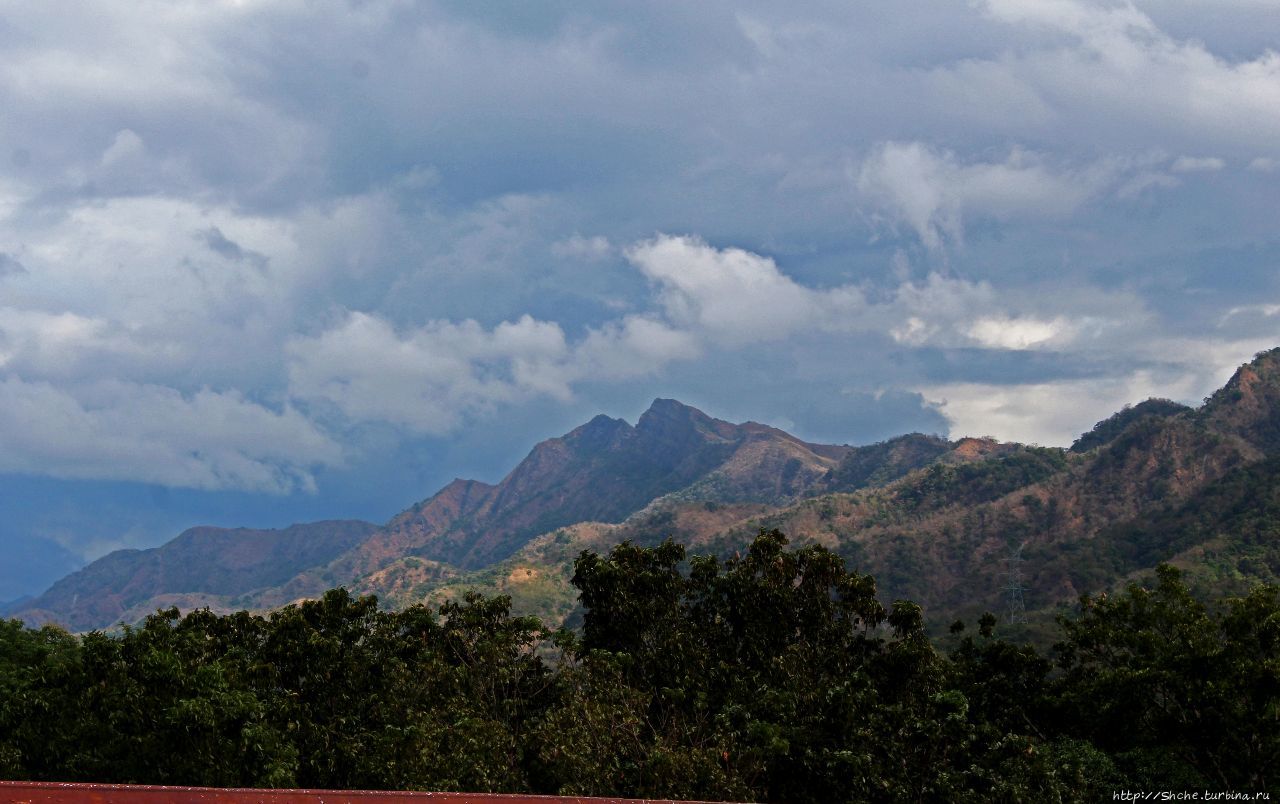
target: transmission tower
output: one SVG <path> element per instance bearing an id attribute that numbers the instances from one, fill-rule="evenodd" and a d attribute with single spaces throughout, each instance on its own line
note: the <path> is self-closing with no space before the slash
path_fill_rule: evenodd
<path id="1" fill-rule="evenodd" d="M 1026 623 L 1027 619 L 1025 607 L 1022 564 L 1025 560 L 1022 556 L 1022 544 L 1011 550 L 1006 560 L 1007 565 L 1006 582 L 1004 587 L 1007 609 L 1007 623 Z"/>

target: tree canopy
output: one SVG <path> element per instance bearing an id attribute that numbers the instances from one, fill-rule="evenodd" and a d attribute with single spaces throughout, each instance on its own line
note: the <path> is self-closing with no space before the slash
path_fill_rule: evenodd
<path id="1" fill-rule="evenodd" d="M 1265 586 L 1213 610 L 1194 598 L 1175 569 L 1164 566 L 1156 578 L 1114 595 L 1083 599 L 1079 614 L 1061 620 L 1062 640 L 1051 655 L 998 638 L 995 617 L 955 626 L 949 652 L 930 644 L 920 607 L 908 601 L 881 602 L 873 578 L 848 569 L 841 558 L 819 546 L 790 550 L 782 533 L 763 530 L 743 556 L 692 557 L 671 540 L 649 548 L 623 543 L 604 555 L 586 552 L 577 559 L 573 581 L 583 606 L 582 629 L 550 631 L 534 618 L 512 616 L 508 599 L 472 595 L 433 610 L 418 606 L 393 613 L 340 589 L 267 615 L 163 611 L 119 632 L 72 635 L 56 628 L 28 629 L 15 620 L 0 624 L 0 778 L 226 786 L 461 790 L 797 802 L 1095 800 L 1121 788 L 1276 790 L 1280 757 L 1280 591 Z"/>

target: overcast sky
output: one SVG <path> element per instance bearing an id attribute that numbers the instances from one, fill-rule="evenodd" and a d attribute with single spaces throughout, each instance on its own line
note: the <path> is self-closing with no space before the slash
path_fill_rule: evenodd
<path id="1" fill-rule="evenodd" d="M 1064 445 L 1119 406 L 1155 395 L 1196 403 L 1257 351 L 1280 344 L 1280 6 L 1276 0 L 774 2 L 518 3 L 286 0 L 0 1 L 0 549 L 0 599 L 38 591 L 60 572 L 120 546 L 154 546 L 194 523 L 270 526 L 331 516 L 384 520 L 459 474 L 495 481 L 537 441 L 603 412 L 633 420 L 657 396 L 677 397 L 724 419 L 765 421 L 814 440 L 863 444 L 913 430 Z"/>

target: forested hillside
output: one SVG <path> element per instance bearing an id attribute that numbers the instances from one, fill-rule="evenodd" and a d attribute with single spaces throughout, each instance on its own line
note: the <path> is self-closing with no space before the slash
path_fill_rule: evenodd
<path id="1" fill-rule="evenodd" d="M 0 778 L 193 785 L 499 791 L 775 802 L 1106 800 L 1118 789 L 1280 791 L 1280 683 L 1280 590 L 1270 585 L 1208 608 L 1189 592 L 1178 570 L 1167 566 L 1118 594 L 1084 599 L 1078 613 L 1063 619 L 1052 655 L 996 638 L 990 615 L 950 626 L 951 650 L 942 653 L 926 638 L 920 606 L 906 600 L 883 606 L 873 577 L 848 570 L 840 557 L 818 545 L 792 551 L 777 531 L 759 534 L 739 558 L 692 557 L 670 540 L 649 549 L 625 543 L 603 555 L 586 551 L 575 562 L 572 582 L 585 609 L 580 631 L 550 631 L 534 617 L 512 617 L 508 599 L 473 596 L 432 610 L 416 605 L 395 613 L 341 590 L 264 615 L 161 612 L 114 635 L 0 625 Z"/>

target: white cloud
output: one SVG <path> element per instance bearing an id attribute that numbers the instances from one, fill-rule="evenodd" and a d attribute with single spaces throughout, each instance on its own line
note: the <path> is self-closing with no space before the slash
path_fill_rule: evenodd
<path id="1" fill-rule="evenodd" d="M 582 379 L 619 379 L 637 377 L 655 373 L 672 361 L 697 359 L 704 352 L 699 340 L 693 333 L 675 328 L 656 318 L 634 315 L 590 331 L 574 352 L 573 376 Z"/>
<path id="2" fill-rule="evenodd" d="M 966 334 L 984 346 L 1001 349 L 1022 350 L 1044 345 L 1074 335 L 1074 327 L 1062 316 L 1050 320 L 1022 317 L 987 316 L 975 320 L 968 328 Z"/>
<path id="3" fill-rule="evenodd" d="M 1121 125 L 1150 141 L 1153 130 L 1183 142 L 1215 141 L 1226 147 L 1268 146 L 1280 138 L 1280 54 L 1271 48 L 1251 59 L 1232 60 L 1215 55 L 1200 41 L 1180 40 L 1164 32 L 1149 16 L 1130 3 L 1114 4 L 1064 0 L 986 0 L 980 5 L 990 17 L 1005 23 L 1063 36 L 1063 42 L 1024 45 L 1002 64 L 1005 70 L 1032 86 L 1067 119 L 1092 119 L 1113 132 Z"/>
<path id="4" fill-rule="evenodd" d="M 1202 157 L 1180 156 L 1173 163 L 1170 169 L 1175 172 L 1180 173 L 1213 172 L 1222 170 L 1225 166 L 1225 161 L 1218 157 Z"/>
<path id="5" fill-rule="evenodd" d="M 985 0 L 983 6 L 994 16 L 1005 21 L 1037 25 L 1071 32 L 1091 42 L 1106 42 L 1115 37 L 1127 37 L 1133 35 L 1150 35 L 1156 32 L 1150 19 L 1130 4 L 1104 5 L 1080 3 L 1075 0 Z"/>
<path id="6" fill-rule="evenodd" d="M 20 372 L 27 377 L 80 376 L 90 367 L 85 364 L 98 362 L 114 355 L 146 359 L 151 350 L 164 351 L 166 344 L 141 342 L 130 333 L 102 318 L 88 317 L 69 312 L 53 314 L 40 311 L 0 307 L 0 368 Z"/>
<path id="7" fill-rule="evenodd" d="M 844 286 L 822 291 L 806 288 L 782 273 L 772 259 L 737 248 L 717 249 L 694 237 L 661 236 L 632 245 L 625 253 L 630 262 L 657 286 L 659 301 L 667 318 L 677 327 L 699 331 L 717 342 L 734 345 L 783 339 L 799 329 L 824 330 L 856 328 L 866 303 L 856 287 Z"/>
<path id="8" fill-rule="evenodd" d="M 1219 322 L 1219 325 L 1223 325 L 1231 319 L 1241 316 L 1246 316 L 1259 315 L 1265 317 L 1272 317 L 1280 315 L 1280 304 L 1265 304 L 1259 304 L 1241 305 L 1230 308 L 1222 317 Z"/>
<path id="9" fill-rule="evenodd" d="M 8 277 L 0 314 L 0 382 L 6 383 L 7 415 L 0 415 L 0 443 L 7 452 L 0 471 L 27 471 L 62 477 L 132 480 L 178 486 L 282 492 L 312 487 L 312 465 L 336 465 L 343 455 L 330 436 L 296 410 L 267 408 L 247 397 L 282 399 L 285 383 L 283 345 L 320 297 L 352 271 L 342 251 L 323 249 L 324 238 L 341 229 L 348 237 L 348 248 L 358 251 L 372 221 L 379 221 L 377 195 L 285 218 L 167 196 L 147 194 L 103 200 L 75 200 L 59 215 L 23 215 L 21 202 L 0 218 L 0 242 L 20 242 L 23 270 Z M 128 156 L 136 142 L 117 136 L 115 164 Z"/>
<path id="10" fill-rule="evenodd" d="M 1248 168 L 1253 171 L 1268 173 L 1273 172 L 1280 169 L 1280 160 L 1268 157 L 1256 157 L 1250 161 Z"/>
<path id="11" fill-rule="evenodd" d="M 878 318 L 888 322 L 887 331 L 897 344 L 915 347 L 972 348 L 996 350 L 1070 349 L 1087 338 L 1097 339 L 1099 333 L 1115 326 L 1111 318 L 1115 311 L 1097 310 L 1047 316 L 1040 312 L 1016 310 L 1026 305 L 1015 303 L 986 283 L 974 283 L 934 273 L 921 283 L 905 282 L 898 287 L 891 301 L 876 307 Z"/>
<path id="12" fill-rule="evenodd" d="M 1097 422 L 1127 404 L 1139 402 L 1152 396 L 1183 398 L 1196 391 L 1192 377 L 1153 376 L 1150 372 L 1138 372 L 1130 376 L 1024 384 L 957 383 L 922 387 L 917 390 L 951 422 L 950 436 L 993 436 L 1002 440 L 1053 446 L 1067 446 Z"/>
<path id="13" fill-rule="evenodd" d="M 963 333 L 975 318 L 998 312 L 1000 305 L 995 289 L 986 282 L 970 282 L 932 272 L 923 282 L 904 281 L 897 288 L 890 302 L 881 306 L 881 311 L 894 328 L 891 333 L 898 342 L 910 345 L 957 345 L 964 342 Z"/>
<path id="14" fill-rule="evenodd" d="M 1101 353 L 1107 360 L 1144 363 L 1155 368 L 1117 371 L 1105 376 L 1054 380 L 1030 383 L 994 383 L 960 382 L 918 386 L 914 388 L 951 422 L 951 437 L 991 435 L 1003 440 L 1063 447 L 1119 408 L 1153 397 L 1171 398 L 1194 406 L 1225 383 L 1240 365 L 1258 352 L 1276 346 L 1274 337 L 1230 339 L 1177 337 L 1147 332 L 1140 338 L 1108 347 Z"/>
<path id="15" fill-rule="evenodd" d="M 83 315 L 106 318 L 132 327 L 178 325 L 167 336 L 182 341 L 201 332 L 194 324 L 225 320 L 235 309 L 241 317 L 255 313 L 286 314 L 284 305 L 299 285 L 318 280 L 318 267 L 298 264 L 299 243 L 308 233 L 294 221 L 240 212 L 232 208 L 159 195 L 141 195 L 70 204 L 63 216 L 0 223 L 0 233 L 26 242 L 24 256 L 31 273 L 23 287 L 30 307 L 59 312 L 69 309 Z M 197 235 L 212 228 L 249 250 L 278 257 L 269 273 L 248 262 L 238 262 L 209 249 L 205 239 Z"/>
<path id="16" fill-rule="evenodd" d="M 447 434 L 476 418 L 537 397 L 568 400 L 582 383 L 635 378 L 660 372 L 672 362 L 698 359 L 712 349 L 737 349 L 811 333 L 840 338 L 857 333 L 882 333 L 905 345 L 1017 350 L 1067 346 L 1094 323 L 1085 318 L 1048 317 L 1012 312 L 991 286 L 933 274 L 920 283 L 905 281 L 881 302 L 869 303 L 859 289 L 846 285 L 820 291 L 797 283 L 769 258 L 737 248 L 718 249 L 695 237 L 662 235 L 632 245 L 624 251 L 631 264 L 654 284 L 656 311 L 617 318 L 587 329 L 581 338 L 571 343 L 558 323 L 523 317 L 487 328 L 474 321 L 431 320 L 418 327 L 397 330 L 386 319 L 367 313 L 348 313 L 339 324 L 313 336 L 292 338 L 287 346 L 290 397 L 304 402 L 329 404 L 349 420 L 386 422 L 417 433 Z"/>
<path id="17" fill-rule="evenodd" d="M 289 392 L 294 399 L 331 404 L 349 420 L 386 422 L 416 433 L 446 435 L 471 420 L 491 414 L 503 407 L 543 396 L 567 401 L 577 383 L 638 377 L 658 371 L 672 361 L 695 358 L 702 352 L 695 338 L 656 319 L 634 315 L 588 330 L 579 343 L 569 344 L 560 325 L 526 316 L 488 329 L 473 321 L 432 321 L 413 329 L 399 332 L 383 319 L 364 313 L 349 313 L 342 323 L 315 336 L 293 338 L 286 347 L 289 358 Z"/>
<path id="18" fill-rule="evenodd" d="M 568 351 L 563 332 L 557 324 L 539 321 L 527 316 L 486 329 L 471 319 L 458 323 L 437 320 L 405 333 L 396 332 L 388 322 L 364 313 L 350 313 L 341 324 L 314 337 L 295 337 L 287 345 L 290 394 L 299 399 L 328 401 L 353 420 L 389 422 L 422 433 L 446 433 L 456 428 L 468 416 L 537 395 L 567 398 L 570 392 L 563 373 Z"/>
<path id="19" fill-rule="evenodd" d="M 1149 190 L 1167 190 L 1181 186 L 1181 179 L 1157 170 L 1143 170 L 1126 181 L 1117 189 L 1116 194 L 1119 198 L 1129 200 L 1139 197 Z"/>
<path id="20" fill-rule="evenodd" d="M 592 261 L 604 260 L 613 254 L 613 247 L 607 238 L 599 235 L 589 237 L 584 237 L 579 234 L 575 234 L 569 238 L 553 243 L 551 247 L 552 253 L 557 256 Z"/>
<path id="21" fill-rule="evenodd" d="M 904 280 L 878 301 L 872 302 L 855 285 L 816 290 L 800 284 L 780 270 L 774 260 L 738 248 L 718 249 L 696 238 L 663 236 L 633 245 L 626 253 L 634 266 L 654 282 L 664 315 L 674 329 L 713 343 L 733 347 L 784 339 L 800 332 L 839 335 L 860 332 L 886 334 L 899 343 L 911 346 L 971 347 L 1006 350 L 1064 346 L 1085 335 L 1095 335 L 1107 326 L 1105 315 L 1050 315 L 1018 310 L 989 284 L 931 273 L 922 281 Z"/>
<path id="22" fill-rule="evenodd" d="M 879 145 L 861 164 L 856 177 L 857 188 L 895 222 L 908 225 L 928 248 L 938 250 L 946 242 L 962 243 L 965 220 L 972 217 L 1004 220 L 1029 217 L 1060 217 L 1072 212 L 1105 187 L 1114 171 L 1101 164 L 1082 170 L 1053 169 L 1040 155 L 1014 148 L 1002 162 L 961 162 L 952 152 L 935 149 L 921 142 L 889 142 Z"/>
<path id="23" fill-rule="evenodd" d="M 15 377 L 0 378 L 0 472 L 22 472 L 66 478 L 115 479 L 206 489 L 233 489 L 272 493 L 314 489 L 313 467 L 339 465 L 343 456 L 340 448 L 298 412 L 287 407 L 277 412 L 248 400 L 238 393 L 203 390 L 187 395 L 165 387 L 122 382 L 102 382 L 79 387 L 74 393 L 45 382 L 28 382 Z"/>
<path id="24" fill-rule="evenodd" d="M 121 164 L 135 163 L 145 156 L 145 147 L 140 137 L 133 131 L 129 129 L 122 129 L 115 137 L 112 143 L 103 154 L 100 161 L 101 166 L 105 168 L 111 168 Z"/>

